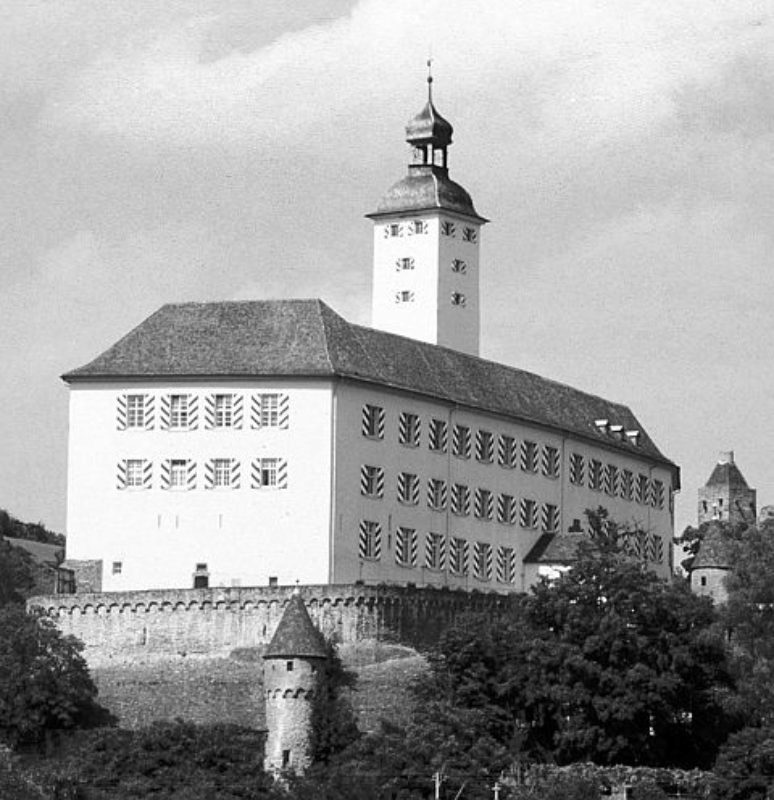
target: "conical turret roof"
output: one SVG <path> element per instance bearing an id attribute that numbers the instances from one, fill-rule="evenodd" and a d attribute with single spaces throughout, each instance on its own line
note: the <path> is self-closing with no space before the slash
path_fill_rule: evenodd
<path id="1" fill-rule="evenodd" d="M 327 659 L 327 653 L 322 635 L 314 625 L 299 592 L 294 591 L 285 609 L 279 624 L 263 656 L 265 658 L 291 658 L 295 657 L 316 658 Z"/>

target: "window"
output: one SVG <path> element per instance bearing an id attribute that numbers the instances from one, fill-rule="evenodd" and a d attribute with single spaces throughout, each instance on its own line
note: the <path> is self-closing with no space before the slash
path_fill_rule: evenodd
<path id="1" fill-rule="evenodd" d="M 596 459 L 591 459 L 589 462 L 589 471 L 588 482 L 589 488 L 595 491 L 602 491 L 602 462 Z"/>
<path id="2" fill-rule="evenodd" d="M 113 561 L 112 564 L 112 575 L 118 575 L 122 574 L 122 561 Z"/>
<path id="3" fill-rule="evenodd" d="M 706 576 L 702 576 L 700 579 L 700 585 L 703 586 L 707 586 L 707 578 Z"/>
<path id="4" fill-rule="evenodd" d="M 258 460 L 258 468 L 261 487 L 276 487 L 278 484 L 278 458 L 262 458 Z"/>
<path id="5" fill-rule="evenodd" d="M 361 428 L 362 435 L 369 438 L 380 439 L 384 439 L 385 417 L 385 412 L 382 407 L 370 404 L 365 404 L 362 409 Z"/>
<path id="6" fill-rule="evenodd" d="M 475 228 L 471 227 L 463 227 L 463 241 L 474 243 L 477 241 L 477 232 Z"/>
<path id="7" fill-rule="evenodd" d="M 277 427 L 281 429 L 289 429 L 289 395 L 271 392 L 252 395 L 251 402 L 251 425 L 253 429 L 259 429 L 263 427 Z M 235 395 L 233 403 L 234 427 L 241 427 L 242 405 L 242 399 L 240 395 Z"/>
<path id="8" fill-rule="evenodd" d="M 551 478 L 555 478 L 559 477 L 560 469 L 560 456 L 558 448 L 548 445 L 544 445 L 542 453 L 542 472 L 544 476 Z"/>
<path id="9" fill-rule="evenodd" d="M 604 489 L 607 494 L 613 496 L 617 496 L 618 492 L 619 473 L 617 467 L 612 464 L 607 464 L 606 467 L 604 477 Z"/>
<path id="10" fill-rule="evenodd" d="M 520 460 L 520 464 L 522 471 L 531 472 L 537 472 L 538 468 L 538 444 L 532 441 L 525 440 L 521 443 Z"/>
<path id="11" fill-rule="evenodd" d="M 184 429 L 188 427 L 188 395 L 180 394 L 172 394 L 169 399 L 169 428 L 174 429 Z"/>
<path id="12" fill-rule="evenodd" d="M 404 527 L 398 527 L 396 533 L 396 546 L 395 557 L 397 565 L 408 567 L 415 567 L 417 563 L 417 538 L 415 529 Z"/>
<path id="13" fill-rule="evenodd" d="M 362 496 L 377 498 L 382 498 L 384 493 L 384 469 L 378 466 L 362 465 L 361 467 L 360 486 Z"/>
<path id="14" fill-rule="evenodd" d="M 398 237 L 402 235 L 402 225 L 398 223 L 391 223 L 385 227 L 385 237 Z"/>
<path id="15" fill-rule="evenodd" d="M 426 224 L 423 220 L 419 219 L 415 219 L 412 226 L 414 234 L 423 234 L 427 232 Z"/>
<path id="16" fill-rule="evenodd" d="M 521 527 L 531 529 L 537 527 L 537 504 L 533 499 L 522 498 L 520 502 L 519 511 L 519 520 Z"/>
<path id="17" fill-rule="evenodd" d="M 555 504 L 544 503 L 542 507 L 542 519 L 541 521 L 543 533 L 556 533 L 559 528 L 559 509 Z"/>
<path id="18" fill-rule="evenodd" d="M 395 293 L 395 303 L 409 303 L 414 302 L 415 297 L 415 293 L 412 291 L 406 290 L 402 290 Z"/>
<path id="19" fill-rule="evenodd" d="M 497 567 L 497 580 L 501 583 L 514 583 L 516 578 L 516 561 L 514 548 L 502 546 L 498 548 Z"/>
<path id="20" fill-rule="evenodd" d="M 291 753 L 290 749 L 282 749 L 282 769 L 289 769 L 291 762 Z"/>
<path id="21" fill-rule="evenodd" d="M 409 412 L 401 412 L 399 417 L 398 434 L 398 443 L 413 447 L 418 447 L 420 442 L 420 419 L 417 414 Z"/>
<path id="22" fill-rule="evenodd" d="M 212 464 L 213 482 L 213 486 L 226 488 L 232 486 L 231 477 L 231 459 L 218 458 L 213 460 Z"/>
<path id="23" fill-rule="evenodd" d="M 126 466 L 126 482 L 125 484 L 127 488 L 141 488 L 143 485 L 143 469 L 144 463 L 142 459 L 130 459 L 125 462 Z"/>
<path id="24" fill-rule="evenodd" d="M 126 396 L 126 428 L 145 428 L 145 396 L 141 394 L 130 394 Z"/>
<path id="25" fill-rule="evenodd" d="M 396 260 L 396 271 L 415 270 L 415 259 L 411 257 L 403 257 Z"/>
<path id="26" fill-rule="evenodd" d="M 483 488 L 478 488 L 475 493 L 474 508 L 474 514 L 476 518 L 488 521 L 493 519 L 493 496 L 490 490 Z"/>
<path id="27" fill-rule="evenodd" d="M 461 458 L 470 458 L 471 450 L 471 432 L 469 427 L 461 424 L 455 424 L 452 434 L 452 454 Z"/>
<path id="28" fill-rule="evenodd" d="M 571 484 L 583 486 L 585 478 L 584 457 L 580 454 L 576 453 L 572 453 L 570 457 L 569 470 L 569 479 Z"/>
<path id="29" fill-rule="evenodd" d="M 517 444 L 515 437 L 505 434 L 500 434 L 498 444 L 498 462 L 500 466 L 511 469 L 517 466 L 518 455 Z"/>
<path id="30" fill-rule="evenodd" d="M 443 420 L 432 418 L 429 424 L 429 449 L 434 452 L 445 453 L 447 449 L 448 432 L 447 423 Z"/>
<path id="31" fill-rule="evenodd" d="M 169 464 L 169 488 L 185 488 L 187 485 L 188 462 L 184 459 L 172 459 Z"/>
<path id="32" fill-rule="evenodd" d="M 478 430 L 476 436 L 476 458 L 479 462 L 486 463 L 492 463 L 494 456 L 494 438 L 491 432 L 483 430 Z"/>
<path id="33" fill-rule="evenodd" d="M 466 306 L 466 298 L 464 294 L 456 291 L 451 293 L 451 306 L 464 307 Z"/>
<path id="34" fill-rule="evenodd" d="M 648 500 L 648 477 L 643 474 L 638 474 L 635 486 L 635 501 L 640 504 L 646 504 Z"/>
<path id="35" fill-rule="evenodd" d="M 294 663 L 292 660 L 288 660 L 287 662 L 286 660 L 286 671 L 291 673 L 294 669 Z"/>
<path id="36" fill-rule="evenodd" d="M 425 556 L 425 567 L 432 570 L 443 570 L 445 565 L 445 540 L 442 534 L 433 532 L 429 532 L 426 537 Z"/>
<path id="37" fill-rule="evenodd" d="M 627 469 L 622 470 L 619 485 L 619 493 L 621 498 L 631 501 L 633 497 L 633 473 Z"/>
<path id="38" fill-rule="evenodd" d="M 452 537 L 449 544 L 449 568 L 453 575 L 463 575 L 467 574 L 468 566 L 468 542 L 459 537 Z"/>
<path id="39" fill-rule="evenodd" d="M 466 262 L 460 259 L 453 259 L 451 263 L 451 270 L 453 273 L 466 274 L 467 270 L 467 266 Z"/>
<path id="40" fill-rule="evenodd" d="M 451 487 L 451 509 L 452 513 L 458 516 L 468 516 L 470 512 L 470 491 L 468 487 L 462 484 L 454 483 Z"/>
<path id="41" fill-rule="evenodd" d="M 473 550 L 473 569 L 474 577 L 485 582 L 491 580 L 492 574 L 492 548 L 491 544 L 482 542 L 475 542 Z"/>
<path id="42" fill-rule="evenodd" d="M 359 539 L 359 555 L 361 559 L 368 560 L 378 560 L 381 555 L 381 526 L 378 522 L 372 521 L 364 520 L 360 522 Z"/>
<path id="43" fill-rule="evenodd" d="M 454 237 L 456 229 L 454 223 L 447 221 L 441 221 L 441 234 L 445 236 Z"/>
<path id="44" fill-rule="evenodd" d="M 281 490 L 288 489 L 288 471 L 287 462 L 284 458 L 268 457 L 255 459 L 251 465 L 251 485 L 252 489 L 271 488 Z M 238 470 L 238 462 L 234 462 L 232 466 L 232 478 L 234 475 L 235 466 Z M 238 480 L 239 474 L 237 470 L 236 476 Z"/>
<path id="45" fill-rule="evenodd" d="M 234 396 L 231 394 L 216 394 L 214 398 L 214 427 L 220 428 L 227 427 L 232 427 L 234 424 Z"/>
<path id="46" fill-rule="evenodd" d="M 516 521 L 516 505 L 515 498 L 509 494 L 503 493 L 498 496 L 497 513 L 497 519 L 499 523 L 505 524 L 514 525 Z"/>
<path id="47" fill-rule="evenodd" d="M 445 480 L 437 478 L 430 478 L 428 482 L 428 494 L 427 501 L 430 508 L 437 511 L 442 511 L 446 508 L 447 498 L 447 485 Z"/>
<path id="48" fill-rule="evenodd" d="M 399 502 L 409 505 L 417 505 L 419 501 L 419 477 L 415 474 L 404 472 L 398 473 L 397 488 L 397 498 Z"/>
<path id="49" fill-rule="evenodd" d="M 654 479 L 652 483 L 652 495 L 651 499 L 653 508 L 663 509 L 664 505 L 664 485 L 662 481 Z"/>

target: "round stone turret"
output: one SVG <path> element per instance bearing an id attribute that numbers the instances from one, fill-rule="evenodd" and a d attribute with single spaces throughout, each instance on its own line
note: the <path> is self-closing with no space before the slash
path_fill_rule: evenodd
<path id="1" fill-rule="evenodd" d="M 299 590 L 295 590 L 291 596 L 276 631 L 263 656 L 267 737 L 264 756 L 264 767 L 267 772 L 278 772 L 291 769 L 299 775 L 311 764 L 311 728 L 312 706 L 321 670 L 327 657 L 324 640 L 310 618 Z"/>

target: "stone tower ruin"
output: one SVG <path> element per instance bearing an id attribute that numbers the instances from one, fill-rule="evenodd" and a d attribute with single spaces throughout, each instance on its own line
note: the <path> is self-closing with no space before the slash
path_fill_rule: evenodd
<path id="1" fill-rule="evenodd" d="M 754 524 L 756 520 L 756 490 L 750 488 L 734 460 L 734 451 L 720 452 L 718 461 L 704 487 L 700 488 L 698 494 L 698 524 L 714 521 L 728 522 L 733 525 L 741 523 Z"/>

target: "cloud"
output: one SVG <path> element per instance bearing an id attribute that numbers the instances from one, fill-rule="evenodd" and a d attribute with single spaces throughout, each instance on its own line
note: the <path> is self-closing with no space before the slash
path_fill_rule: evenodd
<path id="1" fill-rule="evenodd" d="M 113 44 L 73 77 L 48 103 L 46 123 L 142 141 L 177 142 L 279 141 L 314 136 L 320 128 L 337 127 L 344 139 L 384 120 L 394 106 L 395 96 L 417 96 L 424 59 L 430 46 L 437 57 L 438 86 L 452 106 L 464 107 L 474 92 L 479 113 L 497 113 L 488 122 L 502 125 L 512 132 L 532 123 L 560 140 L 583 137 L 591 143 L 614 136 L 632 136 L 674 112 L 674 93 L 688 82 L 701 87 L 725 62 L 741 53 L 763 51 L 773 38 L 770 20 L 761 15 L 759 2 L 712 3 L 631 2 L 624 5 L 587 0 L 577 2 L 452 0 L 433 0 L 418 5 L 408 0 L 362 0 L 349 15 L 283 35 L 254 50 L 234 49 L 204 58 L 218 20 L 213 14 L 162 30 L 153 29 L 120 48 Z M 219 20 L 217 35 L 228 36 Z"/>

